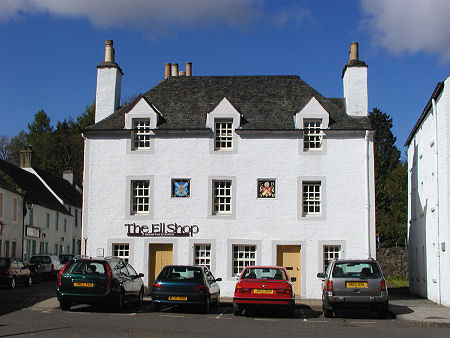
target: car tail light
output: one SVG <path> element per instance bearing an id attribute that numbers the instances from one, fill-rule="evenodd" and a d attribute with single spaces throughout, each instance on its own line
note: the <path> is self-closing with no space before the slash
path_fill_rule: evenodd
<path id="1" fill-rule="evenodd" d="M 327 291 L 331 291 L 332 293 L 333 289 L 333 281 L 328 280 L 327 283 Z"/>
<path id="2" fill-rule="evenodd" d="M 194 290 L 199 292 L 201 293 L 208 292 L 208 287 L 205 285 L 197 285 L 199 286 L 195 286 L 194 289 Z"/>
<path id="3" fill-rule="evenodd" d="M 6 269 L 4 273 L 7 275 L 9 275 L 11 271 L 11 269 L 7 268 L 9 269 Z"/>
<path id="4" fill-rule="evenodd" d="M 385 280 L 382 280 L 380 283 L 380 291 L 387 291 L 386 283 Z"/>
<path id="5" fill-rule="evenodd" d="M 244 288 L 238 283 L 235 288 L 235 292 L 236 294 L 239 293 L 251 293 L 251 289 L 249 288 Z"/>
<path id="6" fill-rule="evenodd" d="M 107 273 L 107 282 L 106 289 L 108 290 L 111 286 L 112 279 L 112 275 L 111 270 L 108 264 L 105 264 Z"/>
<path id="7" fill-rule="evenodd" d="M 155 282 L 154 284 L 153 282 L 153 287 L 155 287 L 159 289 L 161 289 L 163 287 L 161 283 L 159 283 Z"/>
<path id="8" fill-rule="evenodd" d="M 54 264 L 51 264 L 51 269 L 52 271 L 55 270 Z"/>
<path id="9" fill-rule="evenodd" d="M 67 267 L 69 264 L 69 263 L 68 261 L 60 271 L 58 275 L 58 286 L 61 286 L 62 284 L 62 275 L 64 271 Z M 53 268 L 53 263 L 52 265 L 52 270 Z"/>

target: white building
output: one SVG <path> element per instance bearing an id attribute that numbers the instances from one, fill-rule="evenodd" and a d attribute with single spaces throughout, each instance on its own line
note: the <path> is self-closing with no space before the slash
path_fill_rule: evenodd
<path id="1" fill-rule="evenodd" d="M 237 275 L 246 264 L 285 265 L 292 276 L 297 277 L 296 294 L 304 298 L 320 298 L 320 281 L 316 276 L 333 257 L 375 257 L 374 173 L 373 168 L 373 136 L 368 117 L 367 84 L 367 65 L 359 60 L 357 43 L 352 44 L 350 59 L 343 69 L 344 98 L 326 98 L 296 76 L 192 76 L 192 64 L 186 63 L 186 72 L 179 72 L 177 64 L 166 64 L 164 80 L 126 106 L 119 107 L 122 71 L 115 62 L 112 41 L 107 40 L 105 59 L 97 68 L 96 123 L 85 131 L 85 161 L 83 199 L 83 250 L 88 255 L 113 255 L 125 257 L 140 272 L 145 272 L 145 284 L 151 286 L 161 267 L 167 264 L 208 264 L 216 277 L 222 277 L 221 290 L 223 296 L 232 296 Z"/>
<path id="2" fill-rule="evenodd" d="M 21 151 L 20 168 L 0 159 L 0 178 L 4 183 L 0 188 L 0 218 L 3 230 L 0 236 L 0 241 L 3 248 L 0 255 L 8 257 L 21 257 L 26 263 L 32 255 L 41 253 L 50 254 L 79 254 L 81 247 L 81 219 L 82 193 L 73 184 L 73 177 L 70 173 L 66 173 L 64 179 L 31 165 L 33 161 L 33 152 L 29 149 Z"/>
<path id="3" fill-rule="evenodd" d="M 450 168 L 449 154 L 450 131 L 448 127 L 450 123 L 450 76 L 442 82 L 438 83 L 434 91 L 404 145 L 408 147 L 408 223 L 409 279 L 411 292 L 420 295 L 443 305 L 450 306 L 450 261 L 449 248 L 445 248 L 450 244 L 449 220 L 450 214 L 450 179 L 448 175 Z"/>

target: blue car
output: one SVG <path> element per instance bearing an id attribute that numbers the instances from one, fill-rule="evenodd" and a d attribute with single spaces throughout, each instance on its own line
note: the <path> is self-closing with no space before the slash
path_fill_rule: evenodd
<path id="1" fill-rule="evenodd" d="M 153 311 L 159 311 L 162 305 L 189 305 L 200 306 L 203 313 L 209 313 L 211 305 L 218 307 L 220 303 L 220 289 L 218 283 L 222 278 L 215 278 L 206 266 L 176 265 L 170 265 L 163 268 L 154 283 L 151 291 L 152 303 L 152 307 Z"/>

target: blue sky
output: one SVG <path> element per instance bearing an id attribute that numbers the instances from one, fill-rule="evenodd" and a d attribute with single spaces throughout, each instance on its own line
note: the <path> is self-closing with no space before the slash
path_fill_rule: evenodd
<path id="1" fill-rule="evenodd" d="M 122 83 L 122 99 L 145 92 L 163 79 L 165 62 L 178 63 L 183 71 L 185 62 L 193 62 L 193 75 L 298 75 L 326 97 L 343 97 L 341 71 L 348 58 L 350 42 L 360 42 L 359 58 L 368 64 L 369 111 L 375 106 L 392 117 L 398 147 L 404 152 L 403 144 L 437 84 L 450 74 L 450 1 L 438 0 L 344 0 L 340 1 L 264 0 L 76 0 L 1 0 L 0 5 L 0 135 L 12 137 L 25 130 L 37 111 L 44 109 L 50 117 L 53 125 L 69 117 L 76 118 L 95 100 L 96 66 L 104 59 L 104 43 L 106 39 L 114 40 L 116 60 L 124 72 Z"/>

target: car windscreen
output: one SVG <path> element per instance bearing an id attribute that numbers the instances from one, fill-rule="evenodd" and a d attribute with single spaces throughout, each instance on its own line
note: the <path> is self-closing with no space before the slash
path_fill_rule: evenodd
<path id="1" fill-rule="evenodd" d="M 9 258 L 0 258 L 0 267 L 5 268 L 9 267 L 10 262 Z"/>
<path id="2" fill-rule="evenodd" d="M 242 279 L 258 279 L 279 280 L 286 280 L 287 278 L 285 271 L 283 269 L 273 268 L 248 268 L 243 272 Z"/>
<path id="3" fill-rule="evenodd" d="M 73 263 L 66 269 L 67 273 L 72 274 L 102 274 L 106 274 L 106 269 L 103 262 L 82 261 L 78 261 Z"/>
<path id="4" fill-rule="evenodd" d="M 335 264 L 333 269 L 332 276 L 334 278 L 381 278 L 382 276 L 381 272 L 378 266 L 375 262 L 340 262 Z"/>
<path id="5" fill-rule="evenodd" d="M 169 267 L 165 267 L 158 278 L 162 281 L 180 281 L 199 282 L 203 282 L 203 277 L 202 273 L 201 268 L 197 267 L 192 267 L 188 266 L 184 267 L 176 266 L 171 266 Z"/>

